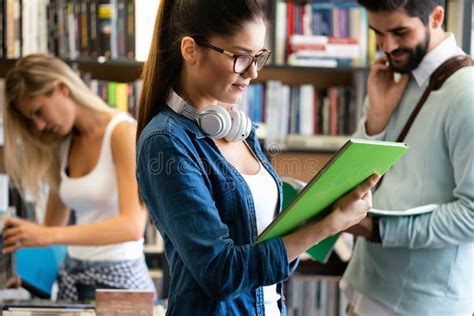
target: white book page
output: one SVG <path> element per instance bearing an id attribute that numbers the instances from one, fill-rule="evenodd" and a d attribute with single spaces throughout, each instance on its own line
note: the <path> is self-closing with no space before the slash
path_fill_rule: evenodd
<path id="1" fill-rule="evenodd" d="M 437 204 L 427 204 L 429 205 L 425 205 L 405 210 L 384 210 L 376 209 L 372 208 L 368 213 L 371 215 L 384 216 L 406 216 L 417 215 L 431 212 L 438 208 L 440 206 Z"/>

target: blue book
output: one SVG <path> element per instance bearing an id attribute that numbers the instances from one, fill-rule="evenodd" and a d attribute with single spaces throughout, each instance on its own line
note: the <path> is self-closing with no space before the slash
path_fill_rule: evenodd
<path id="1" fill-rule="evenodd" d="M 20 278 L 22 282 L 22 286 L 40 298 L 50 298 L 52 287 L 57 277 L 60 266 L 66 255 L 66 246 L 60 245 L 41 248 L 23 248 L 16 251 L 16 273 Z"/>
<path id="2" fill-rule="evenodd" d="M 264 88 L 263 84 L 259 83 L 255 85 L 256 89 L 255 104 L 255 118 L 256 122 L 262 122 L 264 121 L 263 112 L 263 104 L 264 92 L 263 88 Z"/>

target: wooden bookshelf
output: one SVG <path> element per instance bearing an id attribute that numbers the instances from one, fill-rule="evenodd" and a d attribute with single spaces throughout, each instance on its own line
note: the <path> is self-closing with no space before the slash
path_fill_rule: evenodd
<path id="1" fill-rule="evenodd" d="M 314 176 L 331 158 L 333 154 L 331 153 L 320 153 L 297 151 L 289 151 L 287 152 L 283 152 L 273 155 L 270 154 L 271 162 L 280 177 L 292 177 L 302 181 L 309 182 Z"/>
<path id="2" fill-rule="evenodd" d="M 345 85 L 350 86 L 357 74 L 366 74 L 369 70 L 368 66 L 342 67 L 336 68 L 314 67 L 302 67 L 286 66 L 266 65 L 258 74 L 258 78 L 253 81 L 263 83 L 269 80 L 278 80 L 287 85 L 297 85 L 310 83 L 321 89 L 336 85 Z M 69 65 L 83 73 L 90 73 L 94 79 L 105 80 L 111 80 L 123 82 L 131 82 L 140 78 L 144 63 L 128 60 L 110 60 L 101 62 L 97 59 L 79 59 L 75 60 L 65 60 Z M 5 76 L 8 71 L 14 64 L 17 60 L 9 59 L 2 59 L 0 62 L 0 78 Z"/>

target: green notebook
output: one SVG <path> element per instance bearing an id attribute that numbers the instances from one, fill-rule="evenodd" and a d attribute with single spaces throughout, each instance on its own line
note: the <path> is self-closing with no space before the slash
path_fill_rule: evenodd
<path id="1" fill-rule="evenodd" d="M 309 220 L 315 220 L 325 214 L 329 208 L 336 200 L 350 191 L 374 173 L 382 175 L 407 151 L 408 145 L 401 143 L 355 139 L 350 139 L 298 194 L 286 206 L 281 214 L 275 218 L 269 226 L 259 235 L 257 240 L 261 242 L 279 236 L 283 236 L 290 233 L 303 223 Z M 306 251 L 317 261 L 325 262 L 328 258 L 338 235 L 327 238 Z M 285 193 L 284 198 L 288 200 Z"/>

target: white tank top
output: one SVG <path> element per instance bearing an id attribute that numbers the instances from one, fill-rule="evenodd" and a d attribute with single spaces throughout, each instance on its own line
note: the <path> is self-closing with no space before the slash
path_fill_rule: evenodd
<path id="1" fill-rule="evenodd" d="M 256 221 L 259 235 L 273 220 L 278 202 L 278 188 L 274 179 L 260 162 L 260 169 L 258 173 L 254 175 L 249 175 L 241 174 L 247 183 L 251 191 L 253 197 L 256 215 Z M 277 303 L 280 297 L 276 290 L 276 285 L 263 286 L 264 295 L 265 313 L 267 315 L 280 315 L 280 311 Z"/>
<path id="2" fill-rule="evenodd" d="M 76 215 L 76 223 L 79 225 L 92 223 L 101 221 L 115 217 L 119 215 L 119 204 L 117 183 L 115 166 L 112 155 L 111 138 L 113 130 L 119 123 L 126 121 L 135 123 L 135 120 L 126 114 L 121 113 L 114 116 L 107 125 L 105 131 L 98 161 L 94 168 L 91 172 L 84 176 L 76 178 L 70 178 L 66 173 L 69 153 L 71 142 L 71 136 L 66 140 L 61 149 L 61 167 L 60 171 L 61 181 L 59 189 L 59 194 L 63 203 L 75 211 Z M 114 261 L 133 260 L 143 256 L 143 238 L 139 240 L 103 246 L 78 246 L 72 245 L 68 247 L 68 252 L 69 256 L 75 259 L 93 261 Z"/>

